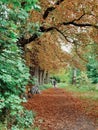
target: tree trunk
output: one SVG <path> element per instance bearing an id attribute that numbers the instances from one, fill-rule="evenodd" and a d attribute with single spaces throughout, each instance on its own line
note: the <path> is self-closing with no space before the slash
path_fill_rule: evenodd
<path id="1" fill-rule="evenodd" d="M 37 65 L 34 70 L 34 75 L 36 79 L 37 77 L 38 83 L 39 85 L 39 67 Z"/>
<path id="2" fill-rule="evenodd" d="M 46 72 L 45 83 L 48 84 L 49 82 L 49 75 L 48 71 Z"/>
<path id="3" fill-rule="evenodd" d="M 75 69 L 74 67 L 72 70 L 72 84 L 76 84 L 77 71 L 76 67 Z"/>
<path id="4" fill-rule="evenodd" d="M 46 71 L 44 70 L 43 69 L 42 76 L 42 84 L 46 83 L 45 82 Z"/>
<path id="5" fill-rule="evenodd" d="M 40 70 L 39 75 L 39 84 L 42 85 L 43 85 L 45 81 L 45 77 L 46 75 L 45 70 Z"/>
<path id="6" fill-rule="evenodd" d="M 39 84 L 42 85 L 42 70 L 39 70 Z"/>

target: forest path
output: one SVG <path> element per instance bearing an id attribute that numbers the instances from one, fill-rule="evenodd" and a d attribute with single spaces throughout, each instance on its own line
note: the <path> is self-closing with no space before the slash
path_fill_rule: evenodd
<path id="1" fill-rule="evenodd" d="M 36 121 L 35 119 L 35 124 L 40 127 L 40 130 L 98 130 L 98 126 L 96 125 L 95 124 L 93 119 L 94 119 L 94 115 L 92 119 L 91 117 L 90 119 L 86 112 L 87 108 L 89 104 L 85 101 L 83 101 L 78 98 L 73 96 L 72 93 L 67 92 L 63 89 L 57 88 L 51 88 L 44 91 L 40 94 L 39 95 L 35 95 L 31 98 L 30 98 L 26 104 L 23 105 L 27 108 L 27 109 L 36 111 L 37 112 Z M 97 110 L 98 112 L 98 107 Z"/>

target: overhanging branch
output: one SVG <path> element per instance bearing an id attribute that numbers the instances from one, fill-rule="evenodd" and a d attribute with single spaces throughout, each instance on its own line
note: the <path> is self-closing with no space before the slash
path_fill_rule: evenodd
<path id="1" fill-rule="evenodd" d="M 62 25 L 66 25 L 64 26 L 69 25 L 71 25 L 79 27 L 93 27 L 97 29 L 98 29 L 98 25 L 94 25 L 89 23 L 77 23 L 73 21 L 69 22 L 63 22 L 59 24 Z"/>
<path id="2" fill-rule="evenodd" d="M 70 39 L 69 41 L 66 35 L 65 36 L 63 32 L 56 27 L 52 27 L 45 29 L 47 28 L 42 27 L 40 28 L 42 32 L 48 32 L 54 30 L 55 30 L 59 33 L 65 38 L 67 42 L 70 42 Z"/>
<path id="3" fill-rule="evenodd" d="M 43 19 L 46 19 L 48 17 L 49 13 L 56 9 L 56 5 L 60 5 L 64 0 L 58 0 L 58 1 L 54 3 L 54 8 L 53 6 L 46 9 L 43 15 Z"/>
<path id="4" fill-rule="evenodd" d="M 91 24 L 87 23 L 77 23 L 72 21 L 70 22 L 63 22 L 58 24 L 62 26 L 63 24 L 64 26 L 71 25 L 79 27 L 93 27 L 97 29 L 98 29 L 98 26 L 96 25 Z M 20 38 L 17 44 L 21 46 L 22 47 L 23 47 L 27 44 L 33 41 L 38 38 L 38 36 L 35 32 L 35 34 L 33 34 L 30 38 L 26 39 L 24 37 Z M 71 42 L 63 32 L 56 27 L 52 27 L 46 28 L 43 26 L 40 27 L 40 32 L 44 33 L 47 32 L 54 30 L 58 31 L 67 41 L 72 43 L 74 42 Z"/>
<path id="5" fill-rule="evenodd" d="M 38 38 L 38 35 L 36 33 L 31 36 L 31 37 L 27 39 L 23 37 L 20 38 L 17 43 L 19 46 L 23 47 L 27 44 L 33 41 Z"/>

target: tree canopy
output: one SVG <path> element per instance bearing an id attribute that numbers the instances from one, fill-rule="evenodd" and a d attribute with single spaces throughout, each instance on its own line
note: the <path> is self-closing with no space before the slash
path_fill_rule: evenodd
<path id="1" fill-rule="evenodd" d="M 20 39 L 20 42 L 21 46 L 25 46 L 27 44 L 40 39 L 41 40 L 43 39 L 39 36 L 41 35 L 46 35 L 48 36 L 50 31 L 50 35 L 52 35 L 54 44 L 58 43 L 60 44 L 64 43 L 66 46 L 66 44 L 71 45 L 74 51 L 74 54 L 70 55 L 70 58 L 73 62 L 74 63 L 73 57 L 75 57 L 75 61 L 76 63 L 76 58 L 77 56 L 78 60 L 82 59 L 82 65 L 86 63 L 87 61 L 85 54 L 87 50 L 87 46 L 91 45 L 93 40 L 95 45 L 96 44 L 98 43 L 97 35 L 98 37 L 98 26 L 97 24 L 98 20 L 98 16 L 97 14 L 98 10 L 97 8 L 98 4 L 97 0 L 88 1 L 90 0 L 83 1 L 77 0 L 73 1 L 67 0 L 49 0 L 43 1 L 45 0 L 40 0 L 39 5 L 41 6 L 41 10 L 40 11 L 36 11 L 34 10 L 30 12 L 29 22 L 38 22 L 39 20 L 39 25 L 38 32 L 42 33 L 41 34 L 35 33 L 32 35 L 33 34 L 28 34 L 28 37 L 24 36 Z M 46 43 L 48 43 L 48 39 L 47 41 L 46 39 Z M 45 40 L 45 38 L 47 39 L 47 37 L 44 37 Z"/>

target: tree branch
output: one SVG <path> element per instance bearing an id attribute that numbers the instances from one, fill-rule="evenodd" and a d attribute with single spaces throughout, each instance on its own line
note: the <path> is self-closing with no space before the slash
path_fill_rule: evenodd
<path id="1" fill-rule="evenodd" d="M 64 22 L 59 25 L 66 25 L 64 26 L 69 25 L 73 25 L 79 27 L 93 27 L 97 29 L 98 29 L 98 25 L 94 25 L 89 23 L 77 23 L 73 21 L 69 22 Z"/>
<path id="2" fill-rule="evenodd" d="M 54 7 L 51 7 L 47 8 L 43 15 L 43 19 L 46 19 L 48 17 L 49 13 L 56 9 L 55 5 L 56 7 L 56 5 L 60 5 L 64 0 L 58 0 L 56 3 L 55 1 Z"/>
<path id="3" fill-rule="evenodd" d="M 87 23 L 77 23 L 73 21 L 69 22 L 63 22 L 58 25 L 62 25 L 61 26 L 63 25 L 68 26 L 66 25 L 71 25 L 79 27 L 93 27 L 97 29 L 98 29 L 98 26 L 96 25 L 91 24 Z M 22 47 L 23 47 L 27 44 L 33 41 L 38 38 L 38 36 L 36 33 L 32 35 L 29 39 L 25 39 L 24 37 L 20 38 L 17 44 Z M 66 37 L 62 31 L 61 31 L 56 27 L 52 27 L 46 28 L 43 26 L 40 27 L 40 32 L 44 33 L 47 32 L 54 30 L 58 31 L 68 42 L 74 43 L 72 42 L 69 40 L 68 41 L 67 35 Z"/>
<path id="4" fill-rule="evenodd" d="M 75 51 L 79 58 L 81 59 L 86 63 L 88 63 L 88 60 L 83 58 L 79 52 L 78 53 L 78 48 L 76 44 L 75 49 Z"/>
<path id="5" fill-rule="evenodd" d="M 35 34 L 33 34 L 30 38 L 26 39 L 23 37 L 20 38 L 18 42 L 17 41 L 18 46 L 20 46 L 24 48 L 25 45 L 33 41 L 38 38 L 38 36 L 35 32 Z"/>
<path id="6" fill-rule="evenodd" d="M 69 41 L 66 35 L 64 35 L 64 33 L 62 31 L 55 27 L 51 27 L 46 29 L 47 28 L 41 27 L 40 28 L 42 32 L 48 32 L 54 30 L 55 30 L 61 34 L 66 40 L 68 42 L 70 42 L 70 39 Z"/>
<path id="7" fill-rule="evenodd" d="M 47 8 L 43 15 L 43 19 L 46 19 L 49 13 L 53 11 L 55 8 L 56 7 L 50 7 L 48 8 Z"/>

